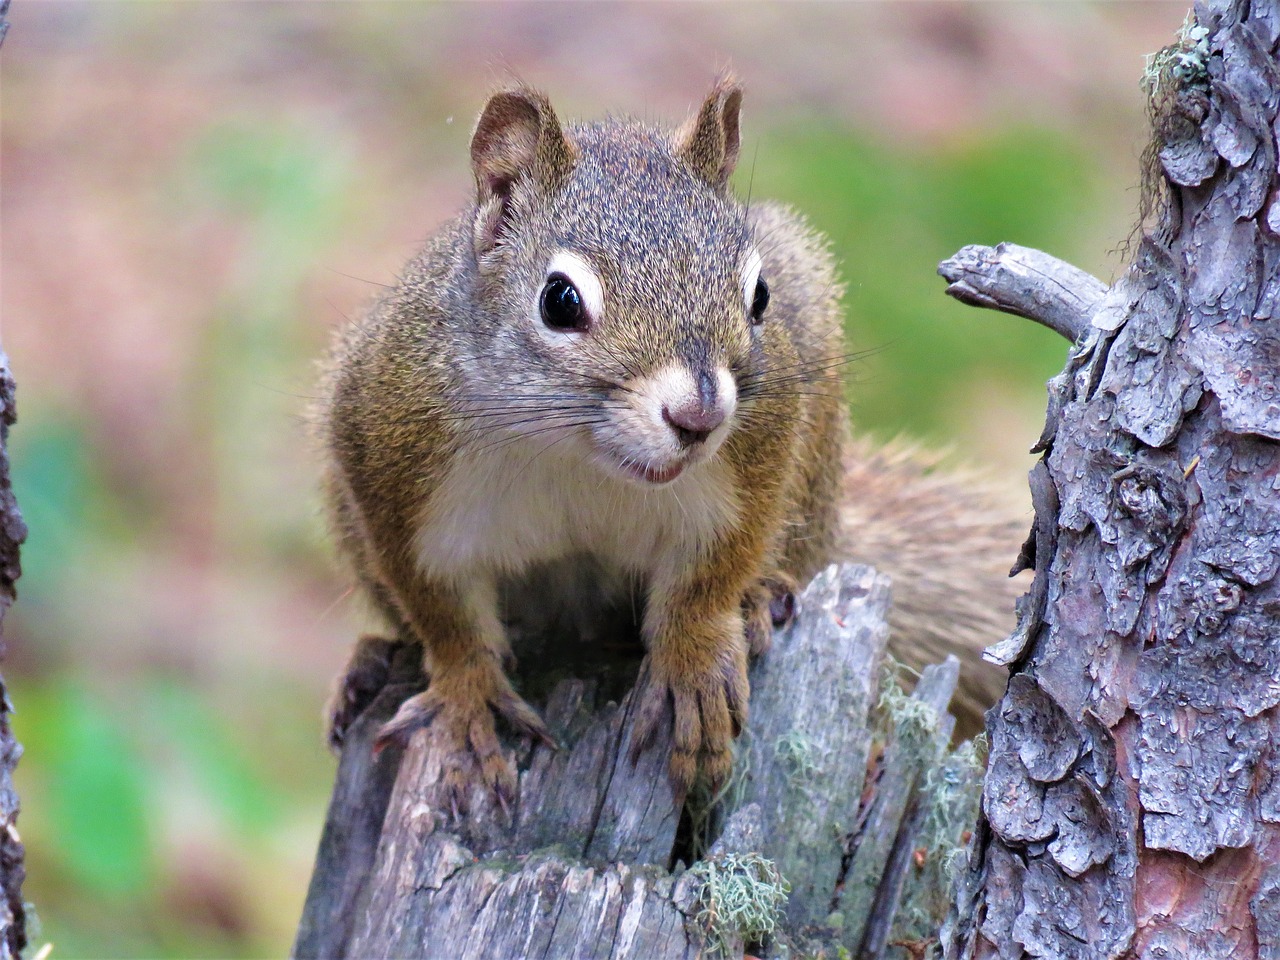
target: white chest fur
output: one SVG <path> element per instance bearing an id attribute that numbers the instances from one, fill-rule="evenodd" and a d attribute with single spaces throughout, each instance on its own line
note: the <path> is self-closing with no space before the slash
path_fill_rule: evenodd
<path id="1" fill-rule="evenodd" d="M 730 467 L 718 459 L 691 468 L 668 485 L 647 488 L 608 474 L 572 449 L 514 443 L 458 456 L 448 476 L 425 505 L 416 541 L 419 567 L 425 574 L 449 579 L 488 574 L 497 576 L 518 574 L 535 564 L 584 553 L 623 573 L 649 573 L 690 562 L 739 517 L 740 504 Z"/>

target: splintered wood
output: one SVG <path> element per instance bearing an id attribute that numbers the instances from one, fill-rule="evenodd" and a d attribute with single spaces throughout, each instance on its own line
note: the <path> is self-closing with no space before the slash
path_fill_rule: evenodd
<path id="1" fill-rule="evenodd" d="M 519 801 L 509 818 L 479 790 L 465 815 L 455 820 L 437 783 L 439 755 L 428 728 L 402 754 L 371 755 L 370 744 L 378 725 L 421 679 L 407 650 L 393 661 L 389 685 L 348 732 L 294 957 L 623 958 L 742 956 L 747 945 L 760 957 L 778 957 L 787 949 L 834 957 L 840 948 L 869 957 L 892 956 L 889 940 L 925 942 L 946 907 L 939 872 L 929 868 L 955 850 L 976 806 L 977 766 L 948 752 L 951 722 L 944 712 L 959 673 L 955 660 L 925 670 L 912 696 L 883 684 L 889 581 L 867 567 L 845 566 L 822 572 L 800 597 L 795 621 L 776 636 L 771 652 L 753 667 L 751 722 L 740 738 L 737 771 L 718 801 L 691 805 L 693 816 L 683 823 L 666 774 L 667 744 L 660 743 L 630 763 L 631 699 L 609 697 L 628 686 L 599 676 L 564 677 L 573 664 L 550 654 L 523 661 L 556 676 L 542 710 L 562 749 L 511 745 L 521 771 Z"/>

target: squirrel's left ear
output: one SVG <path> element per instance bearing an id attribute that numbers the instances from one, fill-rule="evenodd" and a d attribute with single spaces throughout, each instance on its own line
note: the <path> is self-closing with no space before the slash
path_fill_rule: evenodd
<path id="1" fill-rule="evenodd" d="M 512 194 L 516 184 L 523 179 L 548 192 L 558 188 L 571 172 L 574 161 L 574 150 L 564 133 L 547 97 L 542 92 L 521 86 L 494 94 L 483 109 L 471 140 L 471 156 L 476 185 L 479 211 L 475 228 L 475 239 L 478 252 L 485 253 L 498 243 L 511 215 Z"/>
<path id="2" fill-rule="evenodd" d="M 700 177 L 719 190 L 724 190 L 738 159 L 740 142 L 739 121 L 742 93 L 740 85 L 731 75 L 726 74 L 719 79 L 697 113 L 690 117 L 675 135 L 676 154 L 691 166 Z"/>

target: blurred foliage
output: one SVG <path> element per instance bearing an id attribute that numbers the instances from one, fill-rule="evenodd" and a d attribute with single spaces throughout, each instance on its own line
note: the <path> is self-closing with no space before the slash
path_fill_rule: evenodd
<path id="1" fill-rule="evenodd" d="M 30 852 L 28 896 L 34 901 L 42 928 L 35 939 L 49 938 L 60 956 L 266 956 L 284 953 L 299 901 L 299 873 L 306 864 L 291 854 L 300 830 L 314 844 L 331 765 L 316 747 L 315 706 L 309 693 L 274 678 L 254 691 L 264 698 L 255 704 L 202 695 L 187 678 L 153 671 L 124 683 L 105 685 L 96 677 L 56 675 L 45 683 L 25 684 L 15 727 L 31 758 L 23 777 L 23 835 Z M 229 872 L 246 882 L 243 888 L 230 887 L 222 877 Z M 299 769 L 297 756 L 311 756 Z"/>
<path id="2" fill-rule="evenodd" d="M 29 861 L 27 892 L 42 923 L 32 942 L 52 941 L 55 957 L 284 956 L 298 916 L 332 776 L 332 762 L 320 746 L 318 717 L 328 665 L 315 637 L 340 598 L 318 530 L 314 464 L 303 443 L 306 402 L 325 332 L 311 300 L 316 272 L 348 270 L 339 241 L 361 225 L 387 221 L 369 181 L 380 170 L 346 118 L 246 98 L 183 133 L 133 199 L 165 229 L 174 256 L 208 236 L 217 296 L 202 302 L 177 392 L 149 400 L 167 432 L 145 452 L 120 448 L 107 413 L 71 390 L 55 396 L 15 359 L 20 421 L 12 436 L 15 491 L 31 530 L 9 635 L 15 640 L 6 671 L 18 708 L 14 726 L 28 750 L 18 772 Z M 1099 270 L 1100 256 L 1090 247 L 1102 197 L 1117 177 L 1071 130 L 1018 124 L 939 144 L 823 121 L 762 117 L 753 128 L 737 181 L 741 193 L 788 201 L 831 237 L 845 283 L 851 349 L 867 352 L 850 370 L 850 398 L 858 425 L 885 436 L 905 433 L 945 443 L 957 435 L 957 418 L 980 416 L 967 389 L 997 385 L 1038 416 L 1045 379 L 1061 367 L 1067 345 L 1052 332 L 946 301 L 935 265 L 964 244 L 1016 240 Z M 392 30 L 397 9 L 349 6 L 354 33 L 339 56 L 319 28 L 311 57 L 335 57 L 335 88 L 373 76 L 403 119 L 428 115 L 427 97 L 462 98 L 419 64 L 418 37 Z M 128 59 L 131 29 L 163 35 L 181 26 L 184 6 L 135 5 L 116 28 L 120 57 Z M 273 5 L 255 42 L 270 53 L 294 14 Z M 52 26 L 95 36 L 68 6 L 53 5 Z M 433 128 L 405 121 L 403 136 L 430 157 Z M 288 76 L 299 63 L 263 58 L 265 75 Z M 470 182 L 459 176 L 442 209 L 458 206 Z M 425 237 L 433 224 L 413 224 L 414 237 Z M 359 109 L 384 107 L 371 93 Z"/>
<path id="3" fill-rule="evenodd" d="M 945 443 L 954 430 L 950 389 L 992 376 L 1037 398 L 1046 377 L 1063 365 L 1066 345 L 1057 335 L 1025 322 L 956 305 L 942 296 L 943 282 L 935 273 L 938 262 L 969 243 L 995 243 L 1010 237 L 1027 246 L 1052 250 L 1070 261 L 1078 243 L 1079 209 L 1091 207 L 1098 177 L 1095 163 L 1064 133 L 1042 129 L 1006 129 L 978 143 L 923 154 L 877 143 L 856 131 L 773 130 L 762 142 L 752 171 L 746 172 L 752 194 L 782 199 L 794 205 L 831 239 L 846 287 L 847 328 L 851 349 L 870 352 L 850 370 L 849 391 L 858 427 L 887 437 L 901 433 Z"/>
<path id="4" fill-rule="evenodd" d="M 112 522 L 111 496 L 100 476 L 95 476 L 93 456 L 79 423 L 69 415 L 58 416 L 49 413 L 29 418 L 23 413 L 21 425 L 11 438 L 12 478 L 22 513 L 31 533 L 21 552 L 22 571 L 21 590 L 24 604 L 47 605 L 64 593 L 63 571 L 82 562 L 91 542 L 111 541 L 126 532 Z"/>
<path id="5" fill-rule="evenodd" d="M 216 529 L 248 546 L 266 546 L 284 563 L 315 546 L 304 534 L 310 497 L 297 497 L 299 481 L 308 495 L 313 482 L 309 474 L 299 476 L 295 446 L 280 443 L 280 425 L 299 422 L 306 408 L 293 388 L 311 389 L 308 352 L 316 349 L 315 340 L 304 335 L 309 325 L 299 311 L 302 286 L 338 233 L 348 226 L 353 173 L 342 139 L 329 132 L 275 122 L 249 114 L 202 134 L 178 172 L 174 194 L 221 216 L 234 216 L 243 234 L 221 301 L 215 304 L 196 375 L 203 388 L 202 408 L 219 411 L 219 426 L 210 438 L 217 493 Z"/>

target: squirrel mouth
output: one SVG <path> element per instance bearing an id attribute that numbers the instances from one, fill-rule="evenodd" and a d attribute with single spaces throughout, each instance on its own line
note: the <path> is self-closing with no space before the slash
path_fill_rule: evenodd
<path id="1" fill-rule="evenodd" d="M 654 486 L 663 485 L 672 481 L 681 474 L 685 465 L 679 461 L 660 467 L 632 462 L 620 462 L 621 469 L 631 478 Z"/>

